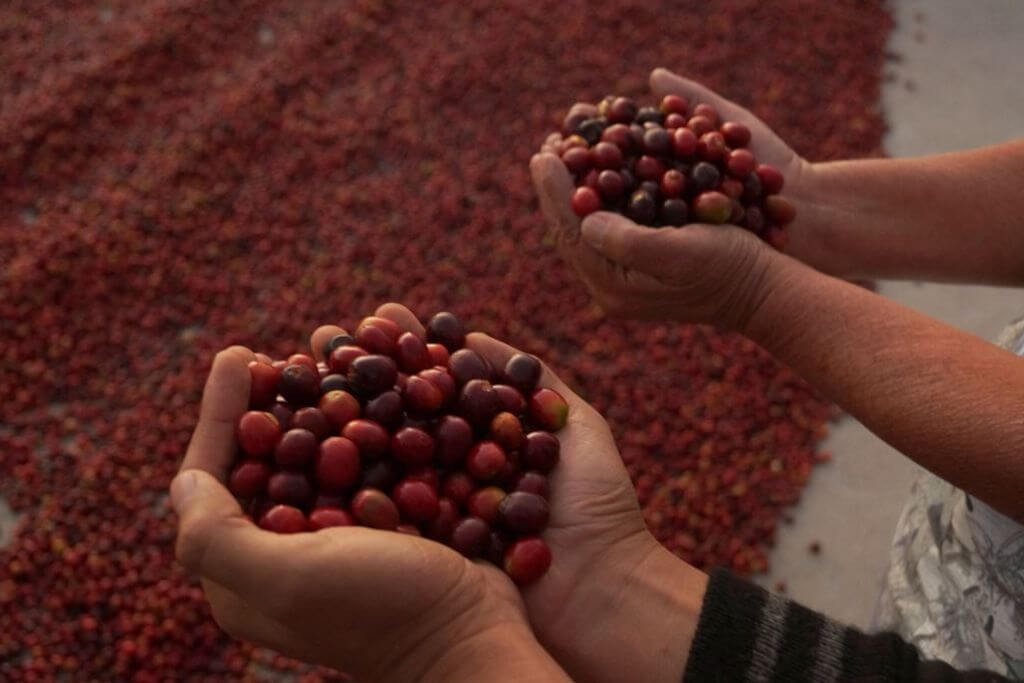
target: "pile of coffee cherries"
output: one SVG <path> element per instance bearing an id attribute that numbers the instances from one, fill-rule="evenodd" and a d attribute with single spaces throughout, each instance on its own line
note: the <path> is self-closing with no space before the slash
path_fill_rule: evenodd
<path id="1" fill-rule="evenodd" d="M 789 242 L 783 228 L 795 218 L 795 207 L 779 194 L 785 181 L 781 172 L 769 164 L 759 164 L 750 149 L 751 130 L 742 123 L 723 121 L 713 106 L 698 103 L 691 111 L 689 102 L 679 95 L 666 95 L 658 107 L 639 107 L 631 98 L 608 96 L 599 103 L 597 118 L 573 112 L 565 119 L 558 151 L 578 186 L 571 199 L 573 211 L 582 218 L 598 210 L 616 211 L 645 226 L 683 226 L 688 223 L 733 224 L 747 229 L 781 250 Z"/>
<path id="2" fill-rule="evenodd" d="M 551 563 L 551 551 L 539 536 L 549 519 L 547 475 L 558 463 L 560 444 L 554 433 L 565 425 L 569 405 L 555 390 L 537 387 L 543 367 L 535 357 L 520 352 L 499 371 L 475 351 L 464 347 L 466 335 L 460 320 L 444 311 L 428 321 L 426 339 L 402 330 L 391 320 L 373 316 L 363 319 L 353 335 L 339 334 L 326 342 L 323 363 L 301 353 L 279 362 L 264 356 L 250 363 L 251 383 L 250 409 L 237 422 L 238 459 L 229 476 L 229 488 L 261 528 L 280 533 L 294 533 L 355 524 L 431 538 L 471 558 L 483 557 L 501 566 L 518 585 L 539 579 Z"/>

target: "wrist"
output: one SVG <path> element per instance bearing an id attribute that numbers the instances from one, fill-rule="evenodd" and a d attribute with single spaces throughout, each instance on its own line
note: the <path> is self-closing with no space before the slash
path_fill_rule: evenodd
<path id="1" fill-rule="evenodd" d="M 538 642 L 525 622 L 519 621 L 494 624 L 451 643 L 419 676 L 401 680 L 416 680 L 428 683 L 450 683 L 483 681 L 507 682 L 553 681 L 570 680 Z"/>
<path id="2" fill-rule="evenodd" d="M 575 624 L 560 623 L 555 637 L 544 639 L 544 644 L 574 679 L 601 682 L 635 680 L 676 683 L 681 680 L 696 630 L 708 577 L 668 551 L 646 529 L 619 542 L 601 557 L 600 564 L 594 565 L 568 598 L 568 602 L 584 600 L 587 609 L 578 611 L 567 606 L 565 611 L 582 614 Z"/>

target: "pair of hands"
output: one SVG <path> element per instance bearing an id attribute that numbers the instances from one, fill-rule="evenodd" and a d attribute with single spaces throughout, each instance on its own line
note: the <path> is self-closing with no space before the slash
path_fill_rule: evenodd
<path id="1" fill-rule="evenodd" d="M 234 425 L 248 406 L 250 377 L 247 365 L 256 356 L 245 347 L 233 347 L 217 354 L 204 393 L 200 417 L 179 474 L 171 484 L 171 501 L 179 517 L 178 558 L 187 569 L 199 576 L 217 622 L 231 635 L 312 663 L 342 669 L 368 681 L 523 679 L 555 680 L 564 675 L 537 641 L 541 642 L 572 675 L 591 680 L 624 680 L 630 677 L 616 662 L 621 657 L 605 648 L 595 651 L 595 624 L 613 623 L 615 606 L 605 599 L 609 587 L 622 592 L 655 557 L 662 563 L 668 554 L 646 530 L 636 497 L 605 420 L 545 367 L 540 385 L 558 390 L 570 404 L 568 424 L 558 435 L 563 455 L 551 478 L 551 522 L 544 535 L 555 557 L 547 575 L 520 592 L 501 571 L 484 562 L 470 562 L 451 549 L 423 538 L 359 527 L 332 528 L 308 534 L 278 535 L 264 531 L 250 522 L 223 484 L 235 453 Z M 516 350 L 483 334 L 470 334 L 466 344 L 500 368 Z M 424 338 L 426 330 L 407 308 L 387 303 L 375 313 Z M 343 330 L 326 325 L 313 332 L 310 346 L 317 355 L 326 340 Z M 667 659 L 679 681 L 686 654 L 682 649 Z"/>
<path id="2" fill-rule="evenodd" d="M 612 316 L 712 324 L 724 330 L 746 331 L 764 298 L 781 282 L 778 274 L 784 264 L 792 262 L 747 231 L 733 226 L 691 224 L 682 229 L 652 229 L 639 226 L 624 216 L 600 211 L 581 221 L 570 208 L 573 180 L 554 150 L 562 136 L 552 133 L 529 165 L 543 212 L 563 258 L 574 268 L 600 306 Z M 668 94 L 683 95 L 690 103 L 710 103 L 725 121 L 743 122 L 752 132 L 751 150 L 760 161 L 778 167 L 786 179 L 784 194 L 797 208 L 797 220 L 786 228 L 791 240 L 786 253 L 824 272 L 836 271 L 826 229 L 816 225 L 815 167 L 800 156 L 755 115 L 701 85 L 662 69 L 655 69 L 649 81 L 656 99 Z M 596 116 L 596 106 L 577 102 L 569 112 Z"/>
<path id="3" fill-rule="evenodd" d="M 234 455 L 234 424 L 248 406 L 250 350 L 234 346 L 217 355 L 205 389 L 200 420 L 170 494 L 180 520 L 177 555 L 187 569 L 200 576 L 216 620 L 229 634 L 313 663 L 345 670 L 364 680 L 556 680 L 566 672 L 582 680 L 681 680 L 707 577 L 664 550 L 646 530 L 636 496 L 605 421 L 545 367 L 541 385 L 557 389 L 570 404 L 569 423 L 560 433 L 563 458 L 551 477 L 551 521 L 545 535 L 554 555 L 549 573 L 520 593 L 504 574 L 486 563 L 469 561 L 448 548 L 425 539 L 355 527 L 284 536 L 264 532 L 249 521 L 223 484 Z M 542 207 L 564 259 L 576 270 L 600 305 L 612 314 L 705 323 L 742 331 L 769 290 L 770 273 L 784 257 L 744 230 L 732 227 L 691 225 L 681 230 L 649 230 L 615 214 L 600 212 L 581 222 L 570 210 L 571 178 L 558 157 L 550 152 L 553 136 L 529 164 Z M 798 206 L 798 220 L 790 226 L 791 253 L 806 261 L 825 263 L 827 255 L 808 225 L 804 203 L 811 195 L 812 168 L 752 114 L 697 84 L 659 69 L 650 79 L 656 97 L 671 93 L 713 105 L 725 119 L 745 123 L 753 133 L 752 152 L 784 171 L 787 196 Z M 472 334 L 466 343 L 500 368 L 516 350 L 483 334 Z M 407 308 L 386 303 L 376 313 L 423 337 L 423 327 Z M 327 325 L 315 331 L 310 342 L 315 354 L 339 328 Z"/>

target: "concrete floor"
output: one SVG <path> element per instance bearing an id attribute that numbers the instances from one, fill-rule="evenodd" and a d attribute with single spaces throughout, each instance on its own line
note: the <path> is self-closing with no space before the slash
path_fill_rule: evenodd
<path id="1" fill-rule="evenodd" d="M 898 57 L 890 61 L 882 100 L 890 126 L 885 146 L 891 156 L 910 157 L 978 147 L 1024 136 L 1024 92 L 1020 80 L 1024 26 L 1024 4 L 1018 0 L 894 0 L 890 3 L 897 24 L 888 49 Z M 889 544 L 908 489 L 919 468 L 871 434 L 853 418 L 844 418 L 824 446 L 834 454 L 834 462 L 818 467 L 794 514 L 794 525 L 782 526 L 778 545 L 772 557 L 772 572 L 759 581 L 768 588 L 785 580 L 788 595 L 835 618 L 865 628 L 870 623 L 883 574 L 887 566 Z M 1024 315 L 1024 292 L 1010 289 L 925 284 L 909 282 L 883 282 L 879 293 L 945 322 L 990 339 L 1011 319 Z M 809 554 L 808 545 L 815 539 L 823 546 L 820 555 Z"/>

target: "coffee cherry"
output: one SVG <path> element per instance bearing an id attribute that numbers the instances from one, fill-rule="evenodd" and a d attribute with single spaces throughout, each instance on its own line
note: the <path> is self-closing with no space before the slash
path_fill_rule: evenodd
<path id="1" fill-rule="evenodd" d="M 305 429 L 313 433 L 317 441 L 321 441 L 329 436 L 331 431 L 331 425 L 326 416 L 319 408 L 311 407 L 306 407 L 300 409 L 294 413 L 289 427 Z"/>
<path id="2" fill-rule="evenodd" d="M 688 101 L 683 97 L 673 94 L 668 94 L 663 97 L 660 103 L 660 110 L 667 115 L 674 113 L 681 115 L 685 115 L 688 113 L 689 105 Z"/>
<path id="3" fill-rule="evenodd" d="M 768 225 L 765 229 L 765 240 L 780 252 L 785 250 L 789 242 L 789 236 L 787 232 L 777 227 Z"/>
<path id="4" fill-rule="evenodd" d="M 382 491 L 370 488 L 358 491 L 353 498 L 351 507 L 353 515 L 362 525 L 378 529 L 389 530 L 395 530 L 400 522 L 400 513 L 394 502 Z"/>
<path id="5" fill-rule="evenodd" d="M 396 348 L 397 336 L 392 336 L 389 328 L 367 323 L 363 321 L 354 335 L 357 345 L 372 354 L 378 354 L 389 356 L 395 353 Z M 332 371 L 336 369 L 332 366 Z"/>
<path id="6" fill-rule="evenodd" d="M 560 451 L 560 443 L 557 437 L 547 431 L 536 431 L 527 434 L 522 456 L 523 463 L 526 467 L 544 473 L 550 472 L 558 462 Z"/>
<path id="7" fill-rule="evenodd" d="M 711 120 L 704 116 L 694 115 L 687 121 L 687 126 L 698 138 L 714 130 L 715 126 Z"/>
<path id="8" fill-rule="evenodd" d="M 229 478 L 228 487 L 232 494 L 239 498 L 252 498 L 265 493 L 271 470 L 262 460 L 246 460 L 237 464 L 232 471 Z"/>
<path id="9" fill-rule="evenodd" d="M 460 349 L 451 355 L 448 368 L 459 387 L 474 379 L 488 380 L 490 376 L 490 370 L 482 357 L 471 349 Z"/>
<path id="10" fill-rule="evenodd" d="M 643 180 L 648 180 L 659 181 L 665 170 L 664 164 L 658 159 L 654 157 L 645 155 L 640 157 L 637 161 L 635 170 L 637 177 Z"/>
<path id="11" fill-rule="evenodd" d="M 794 220 L 796 213 L 795 207 L 786 199 L 776 195 L 772 195 L 767 197 L 764 201 L 763 206 L 766 217 L 772 222 L 780 226 L 785 226 Z"/>
<path id="12" fill-rule="evenodd" d="M 756 173 L 751 173 L 743 180 L 743 192 L 741 200 L 749 204 L 758 200 L 762 197 L 763 191 L 762 185 L 760 179 Z"/>
<path id="13" fill-rule="evenodd" d="M 263 409 L 272 404 L 278 393 L 278 384 L 281 374 L 281 370 L 267 364 L 252 360 L 248 365 L 251 379 L 249 408 Z"/>
<path id="14" fill-rule="evenodd" d="M 536 357 L 523 353 L 517 353 L 509 358 L 504 367 L 503 376 L 505 382 L 524 394 L 530 394 L 534 391 L 542 373 L 542 365 Z"/>
<path id="15" fill-rule="evenodd" d="M 545 499 L 549 499 L 549 485 L 547 477 L 539 472 L 533 471 L 528 471 L 519 476 L 513 488 L 516 491 L 521 491 L 535 494 Z"/>
<path id="16" fill-rule="evenodd" d="M 685 187 L 685 177 L 680 171 L 673 169 L 668 169 L 661 178 L 660 187 L 661 194 L 667 198 L 675 198 L 681 196 Z"/>
<path id="17" fill-rule="evenodd" d="M 391 441 L 391 454 L 408 466 L 422 466 L 430 464 L 434 455 L 434 439 L 426 432 L 417 428 L 407 427 L 396 432 Z"/>
<path id="18" fill-rule="evenodd" d="M 356 522 L 352 515 L 340 507 L 326 507 L 318 506 L 312 510 L 309 516 L 309 529 L 315 531 L 326 528 L 334 527 L 353 526 Z"/>
<path id="19" fill-rule="evenodd" d="M 619 123 L 607 127 L 602 134 L 601 141 L 616 145 L 622 153 L 628 153 L 634 148 L 633 141 L 629 126 Z"/>
<path id="20" fill-rule="evenodd" d="M 442 492 L 444 496 L 461 505 L 467 501 L 469 497 L 476 489 L 476 483 L 467 473 L 460 471 L 456 471 L 447 475 L 442 486 Z"/>
<path id="21" fill-rule="evenodd" d="M 450 404 L 455 397 L 457 392 L 456 382 L 445 366 L 429 368 L 419 373 L 417 376 L 430 382 L 440 390 L 442 397 L 442 405 Z"/>
<path id="22" fill-rule="evenodd" d="M 575 188 L 571 200 L 571 205 L 573 210 L 576 215 L 582 218 L 590 214 L 601 210 L 602 206 L 599 193 L 594 189 L 588 186 L 584 186 Z"/>
<path id="23" fill-rule="evenodd" d="M 270 412 L 282 427 L 290 425 L 295 412 L 290 405 L 284 402 L 278 401 L 270 408 Z"/>
<path id="24" fill-rule="evenodd" d="M 503 410 L 516 415 L 523 413 L 526 407 L 526 402 L 522 394 L 517 390 L 509 385 L 499 384 L 494 384 L 493 388 L 501 400 Z"/>
<path id="25" fill-rule="evenodd" d="M 361 410 L 358 400 L 346 391 L 330 391 L 322 396 L 319 402 L 319 411 L 328 423 L 329 428 L 332 424 L 335 430 L 345 426 L 350 421 L 359 417 Z"/>
<path id="26" fill-rule="evenodd" d="M 397 380 L 398 370 L 394 360 L 384 355 L 372 354 L 355 358 L 349 366 L 347 377 L 354 391 L 359 395 L 370 398 L 393 388 Z M 381 329 L 374 327 L 367 327 L 366 329 Z"/>
<path id="27" fill-rule="evenodd" d="M 479 481 L 486 481 L 494 478 L 504 467 L 506 460 L 505 454 L 499 445 L 491 441 L 481 441 L 472 447 L 466 459 L 465 464 L 467 472 Z"/>
<path id="28" fill-rule="evenodd" d="M 641 225 L 647 225 L 652 224 L 656 216 L 657 209 L 655 201 L 649 192 L 642 190 L 638 190 L 631 195 L 628 205 L 626 208 L 626 215 L 635 222 Z"/>
<path id="29" fill-rule="evenodd" d="M 744 148 L 750 143 L 751 137 L 751 133 L 748 127 L 743 124 L 735 122 L 726 122 L 721 125 L 720 131 L 729 147 L 736 148 Z"/>
<path id="30" fill-rule="evenodd" d="M 406 479 L 398 484 L 393 491 L 393 499 L 399 510 L 403 519 L 416 524 L 427 522 L 435 518 L 439 512 L 439 503 L 437 494 L 429 485 L 422 481 Z"/>
<path id="31" fill-rule="evenodd" d="M 696 197 L 693 204 L 694 215 L 698 221 L 711 224 L 723 224 L 727 222 L 730 216 L 732 209 L 729 198 L 720 192 L 711 191 L 703 193 Z"/>
<path id="32" fill-rule="evenodd" d="M 692 192 L 700 193 L 715 189 L 719 184 L 721 176 L 717 168 L 711 164 L 703 161 L 694 165 L 689 178 L 689 187 Z"/>
<path id="33" fill-rule="evenodd" d="M 666 116 L 664 127 L 669 131 L 673 132 L 677 129 L 685 127 L 687 119 L 683 115 L 676 113 L 671 113 Z"/>
<path id="34" fill-rule="evenodd" d="M 313 508 L 324 507 L 345 507 L 346 501 L 343 495 L 321 492 L 316 495 L 312 506 Z"/>
<path id="35" fill-rule="evenodd" d="M 541 388 L 532 395 L 529 404 L 530 415 L 540 426 L 549 431 L 558 431 L 566 424 L 569 410 L 567 402 L 561 395 L 552 389 L 546 388 Z"/>
<path id="36" fill-rule="evenodd" d="M 753 154 L 747 149 L 734 149 L 729 154 L 726 163 L 729 172 L 732 176 L 741 180 L 745 179 L 754 169 L 756 165 L 756 160 Z"/>
<path id="37" fill-rule="evenodd" d="M 593 146 L 599 141 L 602 134 L 607 125 L 607 121 L 599 118 L 592 118 L 584 121 L 580 124 L 576 131 L 578 135 L 584 139 L 589 145 Z"/>
<path id="38" fill-rule="evenodd" d="M 328 357 L 327 362 L 329 369 L 333 372 L 342 374 L 347 373 L 350 365 L 356 358 L 368 355 L 368 351 L 361 347 L 353 345 L 344 345 L 334 349 Z"/>
<path id="39" fill-rule="evenodd" d="M 615 97 L 608 108 L 606 116 L 611 123 L 616 123 L 623 124 L 631 122 L 637 115 L 638 110 L 636 105 L 633 100 L 625 97 Z"/>
<path id="40" fill-rule="evenodd" d="M 321 490 L 337 492 L 346 490 L 353 486 L 358 480 L 360 472 L 360 460 L 358 448 L 354 442 L 344 437 L 330 437 L 320 444 L 315 463 L 315 470 L 316 480 Z"/>
<path id="41" fill-rule="evenodd" d="M 259 519 L 259 526 L 265 530 L 281 534 L 287 534 L 304 532 L 308 530 L 308 523 L 300 509 L 287 505 L 275 505 L 265 512 Z"/>
<path id="42" fill-rule="evenodd" d="M 327 394 L 333 391 L 342 391 L 350 393 L 351 388 L 346 377 L 343 374 L 333 373 L 325 376 L 321 379 L 319 387 L 321 395 Z"/>
<path id="43" fill-rule="evenodd" d="M 654 127 L 645 130 L 644 137 L 644 150 L 646 154 L 657 156 L 663 156 L 671 153 L 673 141 L 672 135 L 666 129 L 659 127 Z"/>
<path id="44" fill-rule="evenodd" d="M 570 172 L 576 174 L 582 173 L 590 168 L 592 161 L 592 157 L 589 148 L 574 147 L 566 150 L 560 157 L 563 163 Z"/>
<path id="45" fill-rule="evenodd" d="M 513 413 L 501 412 L 493 418 L 490 425 L 489 438 L 497 443 L 507 451 L 518 450 L 524 439 L 523 429 L 519 419 Z"/>
<path id="46" fill-rule="evenodd" d="M 365 419 L 359 419 L 348 422 L 342 430 L 341 435 L 355 443 L 359 450 L 361 456 L 365 458 L 377 458 L 386 454 L 390 448 L 391 438 L 387 431 L 378 423 Z"/>
<path id="47" fill-rule="evenodd" d="M 436 343 L 428 343 L 427 346 L 428 354 L 430 358 L 431 366 L 442 366 L 447 367 L 450 356 L 448 349 L 444 345 Z"/>
<path id="48" fill-rule="evenodd" d="M 730 198 L 730 202 L 731 210 L 728 222 L 735 225 L 741 225 L 745 215 L 745 211 L 743 206 L 738 200 Z"/>
<path id="49" fill-rule="evenodd" d="M 451 415 L 447 415 L 440 419 L 434 431 L 434 439 L 437 459 L 443 466 L 451 467 L 462 462 L 473 446 L 473 433 L 470 424 L 463 418 Z"/>
<path id="50" fill-rule="evenodd" d="M 721 181 L 719 189 L 721 192 L 731 199 L 737 200 L 742 196 L 743 190 L 743 184 L 734 178 L 726 178 Z"/>
<path id="51" fill-rule="evenodd" d="M 397 343 L 396 359 L 399 367 L 402 371 L 412 374 L 433 366 L 429 352 L 424 341 L 411 332 L 406 332 L 399 336 Z"/>
<path id="52" fill-rule="evenodd" d="M 449 312 L 440 312 L 431 317 L 427 324 L 427 341 L 441 344 L 447 348 L 449 352 L 454 352 L 462 348 L 465 342 L 466 332 L 460 320 L 453 314 Z"/>
<path id="53" fill-rule="evenodd" d="M 290 505 L 301 508 L 307 505 L 313 500 L 314 496 L 312 485 L 306 475 L 300 472 L 280 471 L 273 474 L 268 480 L 267 491 L 269 499 L 275 502 Z"/>
<path id="54" fill-rule="evenodd" d="M 637 115 L 633 118 L 635 122 L 642 125 L 646 123 L 655 123 L 659 125 L 663 124 L 665 114 L 657 108 L 650 106 L 639 108 Z"/>
<path id="55" fill-rule="evenodd" d="M 540 578 L 549 568 L 552 558 L 550 549 L 544 541 L 538 537 L 528 537 L 517 541 L 506 550 L 504 561 L 504 570 L 517 585 L 525 585 L 533 582 Z"/>
<path id="56" fill-rule="evenodd" d="M 537 534 L 546 527 L 549 519 L 549 507 L 546 499 L 536 494 L 520 491 L 516 491 L 503 497 L 498 508 L 502 524 L 509 530 L 519 534 Z"/>
<path id="57" fill-rule="evenodd" d="M 436 384 L 419 376 L 409 377 L 403 396 L 404 404 L 410 414 L 418 416 L 427 416 L 432 415 L 439 411 L 444 401 L 444 396 Z"/>
<path id="58" fill-rule="evenodd" d="M 334 336 L 327 341 L 322 348 L 322 356 L 325 360 L 330 357 L 331 353 L 337 348 L 348 345 L 355 345 L 355 338 L 346 333 L 341 333 Z"/>
<path id="59" fill-rule="evenodd" d="M 286 365 L 296 365 L 294 364 L 304 365 L 316 373 L 318 369 L 316 361 L 311 357 L 305 354 L 297 353 L 291 355 L 287 360 Z"/>
<path id="60" fill-rule="evenodd" d="M 575 133 L 581 123 L 589 118 L 587 114 L 580 113 L 570 113 L 564 118 L 562 126 L 562 133 L 567 136 Z"/>
<path id="61" fill-rule="evenodd" d="M 283 467 L 296 468 L 302 467 L 313 460 L 318 450 L 318 441 L 314 434 L 308 430 L 300 428 L 294 428 L 285 432 L 275 448 L 274 457 L 277 463 Z"/>
<path id="62" fill-rule="evenodd" d="M 243 452 L 252 457 L 259 457 L 269 455 L 273 450 L 281 436 L 281 426 L 277 419 L 270 413 L 259 411 L 249 411 L 242 415 L 237 424 L 236 431 L 236 438 Z"/>
<path id="63" fill-rule="evenodd" d="M 482 519 L 475 517 L 467 517 L 457 523 L 451 533 L 450 544 L 453 549 L 470 559 L 480 556 L 486 549 L 491 531 L 489 525 Z"/>
<path id="64" fill-rule="evenodd" d="M 688 128 L 678 128 L 672 133 L 673 145 L 673 152 L 676 157 L 680 159 L 688 159 L 692 157 L 696 154 L 698 139 L 694 132 Z"/>
<path id="65" fill-rule="evenodd" d="M 603 170 L 599 175 L 597 181 L 597 188 L 600 194 L 610 201 L 614 201 L 620 198 L 625 192 L 625 183 L 620 173 L 612 170 Z"/>
<path id="66" fill-rule="evenodd" d="M 320 377 L 314 366 L 312 369 L 307 364 L 288 364 L 283 370 L 278 385 L 278 389 L 281 395 L 290 403 L 297 406 L 313 405 L 318 401 Z"/>
<path id="67" fill-rule="evenodd" d="M 432 539 L 445 544 L 449 544 L 454 529 L 459 520 L 459 513 L 457 503 L 446 497 L 443 497 L 438 500 L 438 511 L 426 529 L 426 536 Z"/>
<path id="68" fill-rule="evenodd" d="M 779 193 L 783 187 L 784 183 L 784 178 L 781 172 L 773 166 L 766 164 L 761 164 L 756 167 L 756 174 L 760 181 L 763 195 L 770 195 Z"/>
<path id="69" fill-rule="evenodd" d="M 688 215 L 688 208 L 685 200 L 675 198 L 666 199 L 660 210 L 660 219 L 662 224 L 670 226 L 682 226 L 687 223 Z"/>
<path id="70" fill-rule="evenodd" d="M 472 379 L 464 385 L 459 395 L 458 408 L 458 413 L 470 423 L 476 430 L 486 430 L 494 416 L 501 410 L 501 401 L 488 380 Z"/>
<path id="71" fill-rule="evenodd" d="M 618 146 L 609 142 L 598 142 L 591 151 L 591 158 L 593 165 L 599 169 L 614 169 L 618 168 L 622 165 L 623 157 L 622 152 Z"/>
<path id="72" fill-rule="evenodd" d="M 495 525 L 499 518 L 499 508 L 506 495 L 505 491 L 495 486 L 488 487 L 476 490 L 469 496 L 466 505 L 469 514 L 480 518 L 490 525 Z"/>
<path id="73" fill-rule="evenodd" d="M 591 189 L 595 191 L 599 191 L 598 185 L 598 181 L 600 174 L 600 170 L 592 167 L 584 176 L 581 185 Z"/>
<path id="74" fill-rule="evenodd" d="M 645 192 L 657 203 L 659 200 L 661 195 L 659 182 L 651 180 L 645 180 L 639 184 L 639 189 Z"/>
<path id="75" fill-rule="evenodd" d="M 698 142 L 697 151 L 698 157 L 705 161 L 716 162 L 724 158 L 727 150 L 723 136 L 718 131 L 712 131 L 701 136 Z"/>

